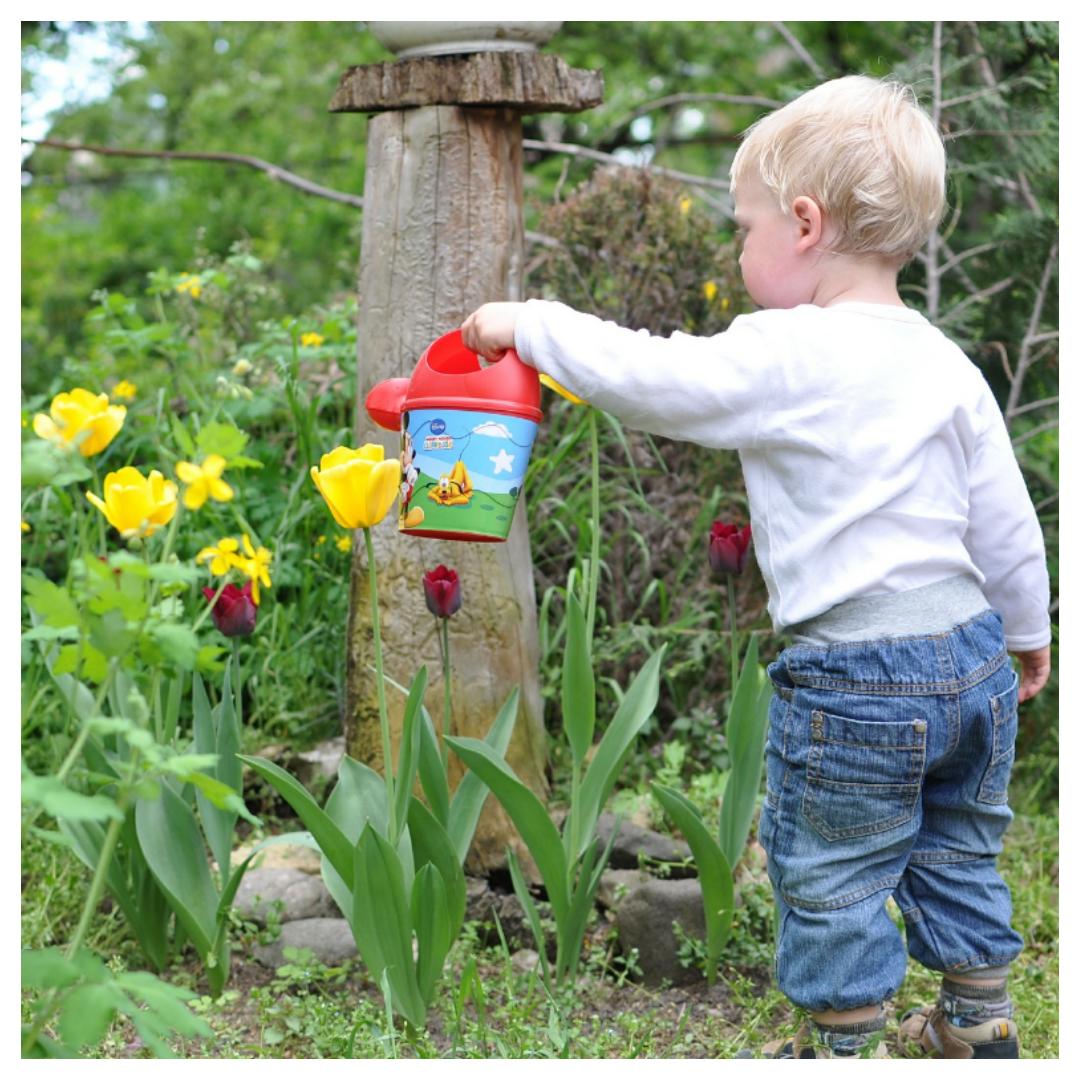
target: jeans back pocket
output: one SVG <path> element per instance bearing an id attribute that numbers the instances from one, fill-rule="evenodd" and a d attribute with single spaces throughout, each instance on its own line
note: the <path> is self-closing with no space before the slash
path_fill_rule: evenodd
<path id="1" fill-rule="evenodd" d="M 927 720 L 887 721 L 858 721 L 815 710 L 811 715 L 806 787 L 802 811 L 823 838 L 830 841 L 864 836 L 893 829 L 912 820 L 919 800 L 926 755 Z"/>
<path id="2" fill-rule="evenodd" d="M 992 804 L 1003 804 L 1007 802 L 1007 789 L 1015 754 L 1015 742 L 1018 725 L 1018 677 L 1014 672 L 1012 684 L 1009 689 L 990 698 L 991 715 L 993 727 L 991 756 L 980 785 L 977 798 L 981 802 Z"/>

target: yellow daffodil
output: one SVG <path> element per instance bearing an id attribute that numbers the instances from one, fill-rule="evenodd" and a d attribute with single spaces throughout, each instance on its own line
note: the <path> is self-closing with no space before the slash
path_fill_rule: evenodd
<path id="1" fill-rule="evenodd" d="M 316 332 L 306 332 L 300 336 L 300 344 L 305 347 L 310 346 L 316 347 L 322 345 L 325 339 L 322 335 Z"/>
<path id="2" fill-rule="evenodd" d="M 233 375 L 237 377 L 243 377 L 249 374 L 253 371 L 253 365 L 247 358 L 241 358 L 236 361 L 231 370 Z"/>
<path id="3" fill-rule="evenodd" d="M 718 294 L 718 287 L 715 281 L 710 279 L 704 282 L 702 289 L 704 297 L 708 302 L 712 302 Z"/>
<path id="4" fill-rule="evenodd" d="M 684 215 L 688 214 L 692 206 L 692 198 L 683 196 L 679 201 L 679 206 L 680 212 Z"/>
<path id="5" fill-rule="evenodd" d="M 272 557 L 272 553 L 262 545 L 256 550 L 252 545 L 248 536 L 245 532 L 242 536 L 243 546 L 247 557 L 238 556 L 236 562 L 237 567 L 252 581 L 252 598 L 257 606 L 260 602 L 260 581 L 265 587 L 270 588 L 272 584 L 269 574 L 269 568 Z"/>
<path id="6" fill-rule="evenodd" d="M 542 385 L 547 387 L 574 404 L 587 405 L 588 402 L 569 391 L 549 376 L 545 374 L 540 374 L 539 379 Z"/>
<path id="7" fill-rule="evenodd" d="M 124 379 L 117 383 L 112 391 L 112 397 L 119 398 L 129 401 L 133 400 L 137 392 L 137 386 L 128 380 Z"/>
<path id="8" fill-rule="evenodd" d="M 220 478 L 226 467 L 226 461 L 221 455 L 212 454 L 207 456 L 200 466 L 186 461 L 177 461 L 176 470 L 178 478 L 186 485 L 183 498 L 185 507 L 191 510 L 198 510 L 204 505 L 208 497 L 220 502 L 226 502 L 232 499 L 234 494 L 233 489 Z"/>
<path id="9" fill-rule="evenodd" d="M 198 563 L 210 559 L 209 568 L 212 575 L 218 576 L 226 574 L 231 568 L 240 568 L 239 543 L 235 538 L 225 537 L 218 542 L 217 546 L 209 546 L 200 550 L 194 559 Z"/>
<path id="10" fill-rule="evenodd" d="M 108 394 L 98 394 L 76 387 L 70 391 L 57 394 L 50 404 L 50 415 L 36 414 L 33 421 L 33 429 L 36 434 L 68 449 L 77 446 L 84 458 L 96 455 L 106 448 L 123 425 L 126 414 L 126 406 L 109 404 Z"/>
<path id="11" fill-rule="evenodd" d="M 312 466 L 310 472 L 312 479 L 326 502 L 336 522 L 346 530 L 373 526 L 382 520 L 390 510 L 399 489 L 400 466 L 397 460 L 384 460 L 384 450 L 381 444 L 366 444 L 356 449 L 340 446 L 322 456 L 319 467 Z"/>
<path id="12" fill-rule="evenodd" d="M 352 547 L 352 539 L 348 536 L 340 536 L 334 541 L 338 549 L 343 552 L 349 552 Z"/>
<path id="13" fill-rule="evenodd" d="M 110 524 L 118 530 L 125 539 L 152 535 L 156 529 L 168 523 L 175 516 L 177 485 L 154 469 L 146 478 L 134 466 L 127 466 L 106 475 L 104 483 L 104 500 L 91 492 L 86 492 L 87 499 L 105 515 Z"/>
<path id="14" fill-rule="evenodd" d="M 189 294 L 193 299 L 197 299 L 201 296 L 202 284 L 201 279 L 198 275 L 184 274 L 175 287 L 177 292 Z"/>

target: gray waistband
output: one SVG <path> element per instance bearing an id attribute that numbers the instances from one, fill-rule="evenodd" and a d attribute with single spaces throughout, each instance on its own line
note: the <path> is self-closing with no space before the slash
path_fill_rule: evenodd
<path id="1" fill-rule="evenodd" d="M 831 644 L 841 642 L 944 632 L 991 607 L 977 583 L 969 576 L 958 576 L 925 586 L 897 593 L 855 598 L 841 603 L 818 616 L 787 628 L 797 644 Z"/>

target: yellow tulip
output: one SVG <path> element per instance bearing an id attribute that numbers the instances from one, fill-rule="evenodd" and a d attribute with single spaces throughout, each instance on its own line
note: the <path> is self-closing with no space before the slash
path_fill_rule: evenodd
<path id="1" fill-rule="evenodd" d="M 569 391 L 549 376 L 545 374 L 540 374 L 539 377 L 541 384 L 547 387 L 574 404 L 583 405 L 587 405 L 588 402 Z"/>
<path id="2" fill-rule="evenodd" d="M 50 416 L 40 413 L 34 416 L 33 430 L 39 437 L 47 439 L 68 449 L 76 445 L 84 457 L 96 455 L 106 448 L 123 425 L 127 407 L 120 405 L 110 405 L 107 393 L 95 394 L 77 387 L 70 391 L 57 394 L 50 404 Z"/>
<path id="3" fill-rule="evenodd" d="M 381 444 L 366 444 L 356 449 L 340 446 L 322 456 L 319 467 L 312 466 L 310 471 L 312 479 L 326 502 L 336 522 L 343 528 L 353 529 L 373 526 L 382 520 L 390 510 L 399 489 L 400 467 L 397 460 L 384 460 L 384 450 Z"/>
<path id="4" fill-rule="evenodd" d="M 104 500 L 91 492 L 86 492 L 87 499 L 104 514 L 109 522 L 126 539 L 138 536 L 148 536 L 172 519 L 176 510 L 177 485 L 154 469 L 146 478 L 134 466 L 128 466 L 107 474 L 104 483 Z"/>
<path id="5" fill-rule="evenodd" d="M 220 478 L 226 467 L 226 461 L 221 455 L 211 454 L 204 459 L 201 466 L 185 461 L 177 461 L 176 470 L 178 478 L 186 485 L 183 498 L 185 507 L 191 510 L 199 510 L 209 497 L 216 501 L 225 502 L 231 500 L 234 494 L 233 489 Z"/>

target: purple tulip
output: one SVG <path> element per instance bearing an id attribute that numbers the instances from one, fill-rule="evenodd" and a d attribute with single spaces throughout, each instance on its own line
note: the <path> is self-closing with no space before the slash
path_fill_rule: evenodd
<path id="1" fill-rule="evenodd" d="M 250 636 L 254 631 L 257 614 L 257 606 L 252 595 L 252 583 L 249 579 L 242 588 L 232 583 L 226 585 L 212 608 L 211 614 L 216 627 L 224 636 Z M 202 591 L 208 600 L 213 600 L 217 590 L 211 587 L 204 587 Z"/>
<path id="2" fill-rule="evenodd" d="M 712 523 L 708 540 L 708 556 L 711 567 L 717 574 L 734 575 L 741 574 L 747 562 L 751 537 L 751 528 L 749 524 L 740 529 L 732 524 L 717 520 Z"/>
<path id="3" fill-rule="evenodd" d="M 423 574 L 423 584 L 426 604 L 430 612 L 438 618 L 448 618 L 460 609 L 462 601 L 461 587 L 457 572 L 440 564 L 433 570 Z"/>

